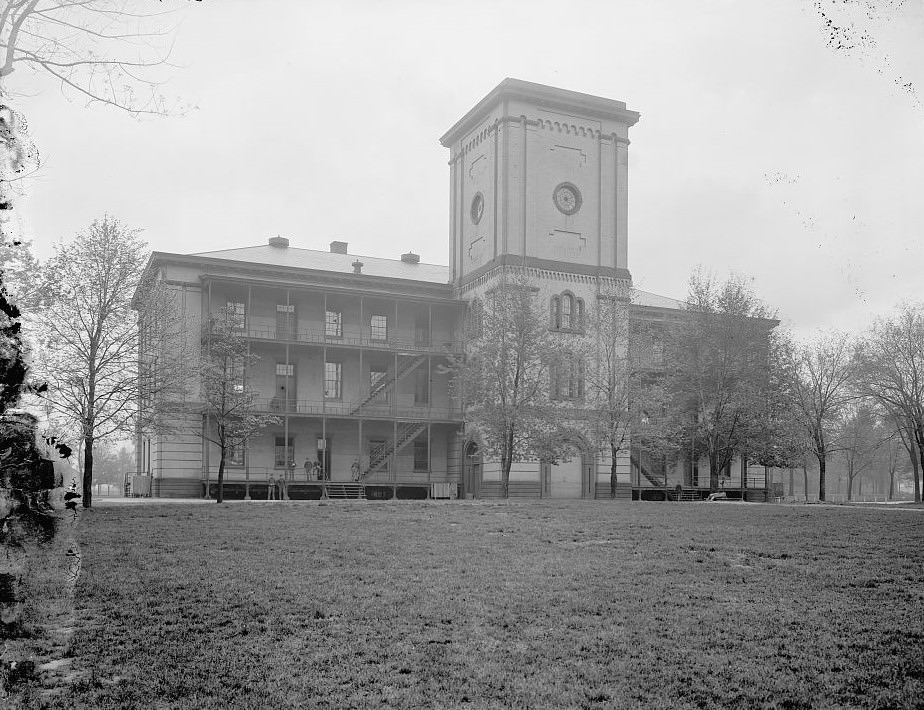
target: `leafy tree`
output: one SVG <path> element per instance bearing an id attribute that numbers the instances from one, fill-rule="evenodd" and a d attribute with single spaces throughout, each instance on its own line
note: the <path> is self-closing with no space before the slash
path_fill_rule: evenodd
<path id="1" fill-rule="evenodd" d="M 203 331 L 199 373 L 203 399 L 203 413 L 206 419 L 206 425 L 199 435 L 219 448 L 218 492 L 216 502 L 223 502 L 224 473 L 228 454 L 233 448 L 244 447 L 248 438 L 268 426 L 280 422 L 278 417 L 260 413 L 256 409 L 257 394 L 250 386 L 247 374 L 260 357 L 249 351 L 248 341 L 243 336 L 237 316 L 232 310 L 224 309 L 216 315 L 211 316 Z"/>
<path id="2" fill-rule="evenodd" d="M 803 432 L 809 449 L 819 462 L 819 500 L 826 500 L 826 465 L 829 455 L 840 448 L 838 441 L 838 427 L 845 409 L 854 397 L 851 387 L 853 368 L 851 358 L 851 341 L 846 334 L 833 333 L 821 336 L 807 344 L 799 344 L 791 340 L 784 344 L 781 359 L 786 381 L 790 410 L 796 422 Z"/>
<path id="3" fill-rule="evenodd" d="M 0 244 L 0 268 L 3 280 L 10 297 L 15 301 L 20 310 L 28 311 L 38 306 L 41 296 L 42 288 L 40 264 L 31 252 L 31 240 L 9 240 Z"/>
<path id="4" fill-rule="evenodd" d="M 747 455 L 766 427 L 768 394 L 770 386 L 769 351 L 770 333 L 775 324 L 774 315 L 756 296 L 744 280 L 733 276 L 723 284 L 697 270 L 691 277 L 685 315 L 669 333 L 665 385 L 668 399 L 665 423 L 677 449 L 708 457 L 710 469 L 710 489 L 719 490 L 719 473 L 728 467 L 736 455 Z"/>
<path id="5" fill-rule="evenodd" d="M 44 268 L 47 286 L 44 303 L 36 315 L 39 338 L 34 367 L 49 386 L 42 399 L 51 414 L 67 421 L 79 434 L 83 451 L 83 506 L 91 507 L 95 444 L 118 434 L 131 435 L 139 423 L 138 398 L 154 389 L 163 391 L 182 382 L 184 354 L 179 350 L 156 373 L 139 368 L 137 320 L 131 306 L 133 294 L 139 286 L 147 256 L 146 245 L 137 232 L 109 216 L 104 216 L 70 242 L 60 246 Z"/>
<path id="6" fill-rule="evenodd" d="M 841 424 L 839 435 L 840 449 L 843 453 L 847 477 L 847 500 L 853 500 L 854 484 L 858 484 L 858 493 L 861 492 L 862 476 L 870 470 L 877 462 L 877 455 L 887 438 L 875 413 L 869 404 L 861 401 L 848 408 L 846 415 Z"/>
<path id="7" fill-rule="evenodd" d="M 472 304 L 468 330 L 469 356 L 455 365 L 456 382 L 463 397 L 467 421 L 487 455 L 501 462 L 503 498 L 509 497 L 509 476 L 512 463 L 530 458 L 556 459 L 561 447 L 559 412 L 550 397 L 550 371 L 560 363 L 560 349 L 549 332 L 546 312 L 536 304 L 535 290 L 522 274 L 509 274 L 506 280 L 485 295 L 484 301 Z"/>
<path id="8" fill-rule="evenodd" d="M 917 472 L 924 468 L 924 305 L 901 304 L 895 317 L 876 320 L 869 333 L 856 348 L 855 358 L 858 375 L 857 384 L 860 391 L 876 400 L 885 409 L 898 418 L 907 437 L 911 457 L 916 458 Z M 921 501 L 921 486 L 918 472 L 914 475 L 915 501 Z"/>

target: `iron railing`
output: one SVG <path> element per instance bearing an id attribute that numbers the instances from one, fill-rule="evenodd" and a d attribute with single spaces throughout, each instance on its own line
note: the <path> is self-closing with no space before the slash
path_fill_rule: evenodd
<path id="1" fill-rule="evenodd" d="M 270 325 L 251 325 L 240 330 L 243 335 L 255 340 L 337 346 L 349 346 L 385 350 L 394 350 L 438 354 L 462 354 L 462 340 L 410 337 L 400 337 L 390 334 L 384 338 L 374 338 L 371 333 L 348 331 L 340 335 L 331 335 L 322 327 L 310 329 L 283 329 Z"/>

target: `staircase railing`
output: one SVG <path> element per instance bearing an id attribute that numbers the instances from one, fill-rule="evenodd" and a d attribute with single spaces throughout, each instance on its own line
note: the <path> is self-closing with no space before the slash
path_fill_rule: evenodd
<path id="1" fill-rule="evenodd" d="M 399 427 L 396 438 L 387 441 L 373 449 L 370 453 L 369 467 L 365 470 L 364 477 L 382 469 L 392 455 L 397 454 L 426 429 L 426 424 L 416 423 L 405 423 Z"/>
<path id="2" fill-rule="evenodd" d="M 420 355 L 400 361 L 397 370 L 394 374 L 383 378 L 374 384 L 369 393 L 363 400 L 350 411 L 350 415 L 355 415 L 361 412 L 362 409 L 371 403 L 384 392 L 391 388 L 398 382 L 424 362 L 426 356 Z"/>

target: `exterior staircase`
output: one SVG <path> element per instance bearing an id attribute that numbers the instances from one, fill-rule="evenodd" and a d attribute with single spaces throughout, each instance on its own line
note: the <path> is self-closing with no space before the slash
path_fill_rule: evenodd
<path id="1" fill-rule="evenodd" d="M 361 414 L 363 409 L 372 403 L 381 395 L 414 370 L 425 361 L 426 356 L 420 356 L 410 357 L 399 360 L 397 371 L 395 374 L 384 378 L 378 382 L 370 390 L 369 394 L 357 405 L 350 412 L 351 416 Z"/>
<path id="2" fill-rule="evenodd" d="M 426 424 L 415 422 L 401 424 L 397 431 L 397 439 L 389 440 L 371 451 L 369 467 L 365 472 L 364 477 L 383 469 L 392 456 L 402 450 L 426 429 Z"/>
<path id="3" fill-rule="evenodd" d="M 641 473 L 651 485 L 665 493 L 665 499 L 669 501 L 682 502 L 702 501 L 700 494 L 695 491 L 685 490 L 679 486 L 673 488 L 665 485 L 663 478 L 657 477 L 652 473 L 646 464 L 644 458 L 640 458 L 637 454 L 633 453 L 630 456 L 632 465 L 638 466 Z"/>
<path id="4" fill-rule="evenodd" d="M 365 489 L 364 484 L 355 482 L 326 482 L 324 486 L 326 497 L 332 499 L 355 499 L 366 500 Z"/>
<path id="5" fill-rule="evenodd" d="M 666 487 L 663 478 L 656 478 L 655 476 L 650 470 L 643 459 L 639 457 L 639 455 L 633 452 L 630 457 L 632 465 L 637 467 L 650 484 L 657 488 L 664 490 Z"/>

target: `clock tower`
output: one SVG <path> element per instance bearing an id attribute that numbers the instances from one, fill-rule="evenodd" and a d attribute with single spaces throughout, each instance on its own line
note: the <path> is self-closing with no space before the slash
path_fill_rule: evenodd
<path id="1" fill-rule="evenodd" d="M 627 262 L 627 169 L 628 129 L 638 121 L 639 113 L 627 109 L 623 102 L 508 78 L 502 82 L 441 137 L 441 144 L 450 149 L 451 239 L 450 269 L 452 281 L 461 291 L 485 274 L 508 265 L 532 267 L 545 274 L 555 273 L 582 276 L 585 283 L 607 277 L 628 284 L 630 279 Z"/>

